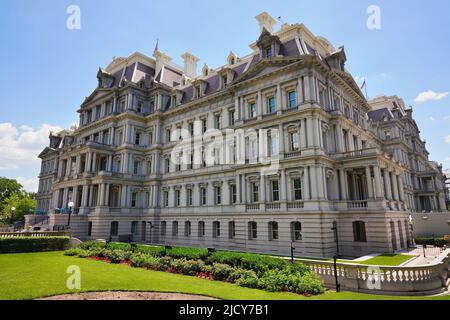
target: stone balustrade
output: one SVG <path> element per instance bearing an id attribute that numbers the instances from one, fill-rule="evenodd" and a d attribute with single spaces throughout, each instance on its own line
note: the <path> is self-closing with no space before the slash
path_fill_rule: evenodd
<path id="1" fill-rule="evenodd" d="M 376 294 L 411 295 L 421 295 L 445 291 L 450 283 L 450 249 L 446 249 L 433 264 L 421 266 L 378 266 L 361 265 L 342 263 L 337 263 L 337 271 L 338 281 L 342 289 L 357 292 Z M 308 266 L 311 270 L 322 278 L 326 286 L 330 288 L 335 288 L 335 278 L 334 263 L 330 261 L 323 261 L 299 259 L 299 261 Z"/>

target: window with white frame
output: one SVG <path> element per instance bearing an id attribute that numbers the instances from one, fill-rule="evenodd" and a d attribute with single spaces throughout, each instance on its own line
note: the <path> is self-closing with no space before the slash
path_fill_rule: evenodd
<path id="1" fill-rule="evenodd" d="M 271 185 L 272 201 L 276 202 L 279 201 L 280 201 L 279 184 L 279 181 L 277 180 L 271 180 Z"/>
<path id="2" fill-rule="evenodd" d="M 192 188 L 188 188 L 187 191 L 186 205 L 188 206 L 192 206 L 193 204 L 193 192 Z"/>
<path id="3" fill-rule="evenodd" d="M 200 187 L 200 205 L 205 206 L 207 203 L 207 191 L 206 187 Z"/>
<path id="4" fill-rule="evenodd" d="M 222 201 L 222 188 L 220 186 L 216 186 L 214 187 L 215 197 L 215 203 L 216 205 L 220 205 L 222 203 L 221 199 Z"/>
<path id="5" fill-rule="evenodd" d="M 287 92 L 288 102 L 288 107 L 289 109 L 293 109 L 296 108 L 297 104 L 297 95 L 295 90 L 291 90 Z"/>
<path id="6" fill-rule="evenodd" d="M 249 117 L 250 119 L 255 118 L 256 118 L 257 114 L 257 104 L 255 102 L 251 102 L 250 104 L 249 102 Z"/>
<path id="7" fill-rule="evenodd" d="M 202 238 L 205 237 L 205 223 L 204 221 L 200 221 L 199 223 L 198 221 L 198 237 Z"/>
<path id="8" fill-rule="evenodd" d="M 293 199 L 296 201 L 302 200 L 302 184 L 301 179 L 300 177 L 296 177 L 292 179 L 293 191 Z"/>
<path id="9" fill-rule="evenodd" d="M 180 193 L 181 193 L 179 189 L 176 189 L 175 192 L 174 206 L 177 207 L 181 206 L 180 205 Z"/>
<path id="10" fill-rule="evenodd" d="M 290 130 L 288 134 L 289 137 L 290 151 L 298 151 L 300 148 L 299 135 L 299 131 L 297 130 Z"/>
<path id="11" fill-rule="evenodd" d="M 230 193 L 231 197 L 230 195 L 231 202 L 232 204 L 236 204 L 237 202 L 237 189 L 236 184 L 231 184 L 230 187 Z"/>
<path id="12" fill-rule="evenodd" d="M 249 240 L 252 240 L 257 239 L 257 223 L 253 221 L 252 221 L 248 223 L 248 230 Z"/>
<path id="13" fill-rule="evenodd" d="M 138 192 L 134 191 L 133 193 L 132 191 L 131 202 L 131 206 L 132 208 L 136 208 L 137 207 L 138 197 Z"/>
<path id="14" fill-rule="evenodd" d="M 213 238 L 219 238 L 221 233 L 220 226 L 220 222 L 218 221 L 214 221 L 213 224 Z"/>
<path id="15" fill-rule="evenodd" d="M 168 190 L 164 190 L 163 193 L 163 205 L 164 207 L 168 207 L 169 205 L 169 194 Z"/>
<path id="16" fill-rule="evenodd" d="M 274 96 L 269 96 L 267 100 L 267 112 L 270 113 L 275 113 L 276 111 L 276 100 Z"/>
<path id="17" fill-rule="evenodd" d="M 219 114 L 215 114 L 214 117 L 214 128 L 217 129 L 221 129 L 221 115 Z"/>
<path id="18" fill-rule="evenodd" d="M 292 222 L 291 225 L 291 237 L 292 241 L 301 241 L 302 239 L 302 224 L 299 222 Z"/>
<path id="19" fill-rule="evenodd" d="M 273 221 L 272 221 L 268 223 L 269 237 L 269 241 L 271 241 L 278 240 L 279 236 L 278 231 L 278 223 Z"/>
<path id="20" fill-rule="evenodd" d="M 251 199 L 253 203 L 255 203 L 259 202 L 259 186 L 257 182 L 252 182 L 251 185 Z"/>

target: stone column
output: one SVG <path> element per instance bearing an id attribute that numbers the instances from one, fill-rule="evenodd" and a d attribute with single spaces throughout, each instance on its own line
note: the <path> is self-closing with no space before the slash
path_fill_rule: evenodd
<path id="1" fill-rule="evenodd" d="M 375 197 L 378 198 L 378 199 L 383 197 L 382 187 L 381 182 L 381 174 L 379 166 L 374 166 L 374 170 L 375 186 Z"/>
<path id="2" fill-rule="evenodd" d="M 97 158 L 97 154 L 95 153 L 93 153 L 92 160 L 92 166 L 91 170 L 92 172 L 96 172 L 97 170 L 96 162 Z"/>
<path id="3" fill-rule="evenodd" d="M 371 170 L 370 166 L 366 166 L 365 170 L 366 178 L 367 187 L 368 195 L 368 199 L 370 199 L 374 198 L 373 188 L 372 179 Z"/>
<path id="4" fill-rule="evenodd" d="M 278 114 L 282 114 L 283 107 L 282 98 L 282 91 L 281 86 L 279 83 L 277 86 L 276 100 L 277 106 L 276 104 Z"/>
<path id="5" fill-rule="evenodd" d="M 283 125 L 281 124 L 279 124 L 278 133 L 278 144 L 279 154 L 282 155 L 285 153 L 285 143 L 284 134 Z"/>
<path id="6" fill-rule="evenodd" d="M 257 115 L 258 119 L 260 119 L 262 118 L 263 110 L 263 103 L 262 94 L 261 90 L 258 91 L 257 100 Z"/>
<path id="7" fill-rule="evenodd" d="M 399 194 L 398 185 L 397 176 L 394 172 L 390 175 L 392 176 L 391 180 L 392 178 L 393 197 L 395 201 L 399 201 Z"/>
<path id="8" fill-rule="evenodd" d="M 313 120 L 311 117 L 307 117 L 309 118 L 306 118 L 306 123 L 307 141 L 307 147 L 310 148 L 314 146 L 314 142 L 313 137 L 314 133 L 313 132 Z"/>
<path id="9" fill-rule="evenodd" d="M 306 119 L 301 119 L 300 122 L 301 122 L 300 127 L 300 132 L 299 130 L 300 138 L 300 149 L 303 149 L 307 148 L 306 129 Z"/>
<path id="10" fill-rule="evenodd" d="M 388 168 L 384 169 L 384 179 L 385 191 L 385 195 L 387 200 L 392 200 L 392 192 L 390 178 L 389 173 L 387 169 Z"/>
<path id="11" fill-rule="evenodd" d="M 284 169 L 282 169 L 280 175 L 280 199 L 282 202 L 286 202 L 287 200 L 286 183 L 286 173 Z"/>
<path id="12" fill-rule="evenodd" d="M 342 201 L 348 200 L 348 193 L 347 195 L 348 186 L 346 182 L 346 173 L 345 169 L 341 169 L 339 170 L 340 180 L 340 196 Z"/>
<path id="13" fill-rule="evenodd" d="M 104 206 L 110 206 L 110 198 L 109 200 L 110 192 L 110 184 L 105 184 L 105 188 L 104 201 Z"/>
<path id="14" fill-rule="evenodd" d="M 400 201 L 405 201 L 404 186 L 402 175 L 398 175 L 397 178 L 398 178 L 399 194 Z"/>
<path id="15" fill-rule="evenodd" d="M 241 202 L 241 177 L 240 175 L 236 175 L 236 194 L 237 204 L 240 204 Z"/>
<path id="16" fill-rule="evenodd" d="M 222 186 L 223 184 L 222 193 L 222 204 L 226 206 L 229 206 L 231 203 L 230 187 L 229 182 L 228 180 L 224 180 Z"/>
<path id="17" fill-rule="evenodd" d="M 311 199 L 317 199 L 320 197 L 319 193 L 319 189 L 317 183 L 318 174 L 317 170 L 318 171 L 316 167 L 311 166 L 310 168 L 310 172 L 311 192 Z"/>
<path id="18" fill-rule="evenodd" d="M 304 86 L 305 98 L 304 96 L 305 100 L 306 103 L 311 102 L 311 92 L 309 76 L 307 75 L 303 77 Z"/>
<path id="19" fill-rule="evenodd" d="M 303 178 L 303 192 L 304 200 L 310 200 L 311 196 L 310 187 L 310 180 L 309 167 L 305 167 Z"/>

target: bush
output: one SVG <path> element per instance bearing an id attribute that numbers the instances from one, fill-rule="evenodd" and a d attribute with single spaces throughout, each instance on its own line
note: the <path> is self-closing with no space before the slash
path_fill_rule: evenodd
<path id="1" fill-rule="evenodd" d="M 160 261 L 160 258 L 154 257 L 150 255 L 141 253 L 135 253 L 130 257 L 131 265 L 134 267 L 140 267 L 154 270 L 158 270 L 159 265 Z"/>
<path id="2" fill-rule="evenodd" d="M 208 255 L 209 254 L 207 249 L 197 248 L 187 248 L 178 247 L 167 250 L 166 254 L 171 257 L 175 259 L 179 259 L 184 258 L 188 260 L 194 260 L 205 259 Z"/>
<path id="3" fill-rule="evenodd" d="M 166 255 L 166 251 L 164 247 L 158 247 L 143 245 L 137 245 L 136 248 L 136 252 L 138 252 L 150 255 L 156 257 L 162 257 Z"/>
<path id="4" fill-rule="evenodd" d="M 415 241 L 417 245 L 424 245 L 440 247 L 440 248 L 444 247 L 447 243 L 447 241 L 442 237 L 419 237 L 420 238 L 416 238 Z"/>
<path id="5" fill-rule="evenodd" d="M 22 237 L 18 238 L 0 238 L 0 253 L 21 253 L 32 252 L 55 251 L 66 250 L 69 246 L 70 238 L 68 237 Z"/>
<path id="6" fill-rule="evenodd" d="M 243 277 L 239 278 L 236 282 L 236 284 L 242 287 L 253 288 L 258 288 L 259 284 L 259 280 L 258 277 L 254 271 L 248 271 Z"/>
<path id="7" fill-rule="evenodd" d="M 235 268 L 228 277 L 226 281 L 234 283 L 239 279 L 250 275 L 255 272 L 252 271 L 246 270 L 245 269 Z M 211 269 L 212 271 L 212 268 Z"/>
<path id="8" fill-rule="evenodd" d="M 212 267 L 212 273 L 216 280 L 226 280 L 228 279 L 235 269 L 232 267 L 226 264 L 214 263 Z"/>

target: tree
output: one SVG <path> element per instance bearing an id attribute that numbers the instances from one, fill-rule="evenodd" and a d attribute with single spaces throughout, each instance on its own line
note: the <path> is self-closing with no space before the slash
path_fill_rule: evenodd
<path id="1" fill-rule="evenodd" d="M 16 193 L 19 194 L 23 193 L 23 186 L 14 179 L 9 179 L 4 177 L 0 177 L 0 211 L 3 211 L 5 204 L 6 199 L 7 199 L 12 196 L 11 195 Z"/>
<path id="2" fill-rule="evenodd" d="M 14 223 L 14 221 L 24 221 L 24 216 L 30 213 L 30 210 L 34 210 L 36 206 L 36 200 L 31 197 L 25 193 L 13 193 L 10 197 L 6 199 L 4 203 L 4 207 L 2 211 L 3 220 L 10 223 Z M 15 209 L 14 211 L 12 210 L 13 206 Z"/>

